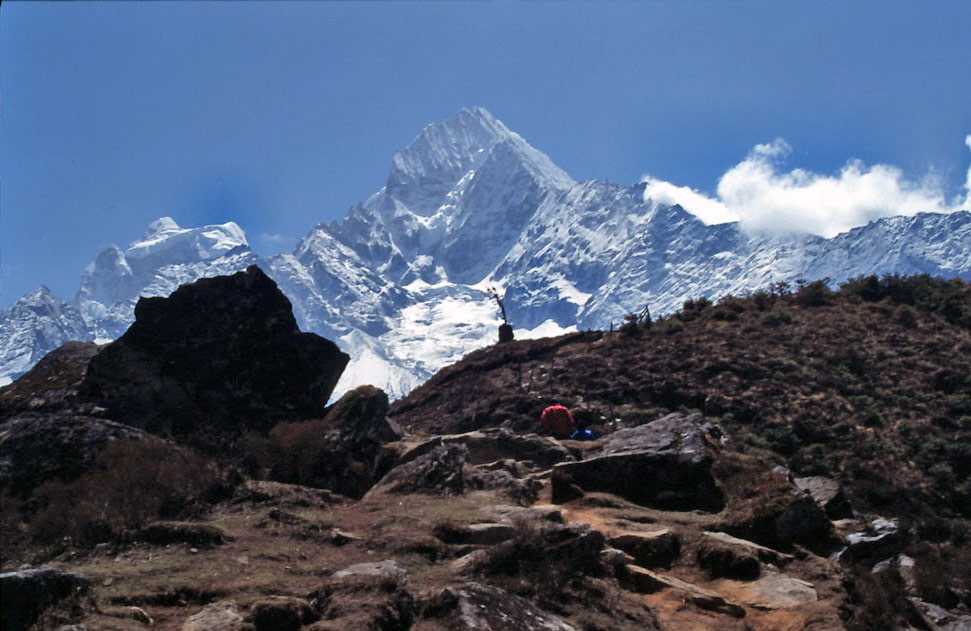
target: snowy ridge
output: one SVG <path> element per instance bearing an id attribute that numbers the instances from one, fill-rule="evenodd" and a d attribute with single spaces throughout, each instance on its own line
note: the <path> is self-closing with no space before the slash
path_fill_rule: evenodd
<path id="1" fill-rule="evenodd" d="M 133 319 L 133 307 L 140 295 L 167 295 L 180 285 L 202 277 L 232 273 L 256 263 L 272 276 L 291 301 L 300 327 L 335 340 L 353 357 L 334 395 L 365 382 L 380 386 L 396 399 L 470 351 L 494 343 L 500 315 L 486 290 L 492 285 L 506 291 L 507 312 L 519 339 L 617 325 L 625 314 L 648 305 L 656 315 L 675 311 L 687 298 L 749 292 L 778 281 L 824 278 L 837 282 L 862 274 L 922 273 L 971 279 L 971 212 L 884 218 L 829 239 L 818 236 L 751 234 L 732 223 L 708 225 L 681 208 L 645 199 L 645 185 L 624 186 L 606 182 L 576 182 L 544 155 L 482 108 L 469 108 L 442 122 L 427 125 L 409 146 L 394 154 L 385 186 L 349 210 L 344 219 L 315 226 L 293 251 L 262 259 L 249 250 L 244 232 L 235 222 L 185 229 L 166 216 L 152 223 L 143 237 L 125 248 L 107 247 L 84 271 L 74 300 L 62 302 L 43 289 L 30 293 L 0 315 L 0 381 L 18 376 L 66 339 L 109 340 L 121 335 Z"/>

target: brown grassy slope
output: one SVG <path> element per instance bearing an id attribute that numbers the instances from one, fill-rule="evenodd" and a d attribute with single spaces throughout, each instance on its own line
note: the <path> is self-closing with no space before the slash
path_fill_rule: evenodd
<path id="1" fill-rule="evenodd" d="M 742 450 L 771 453 L 799 474 L 830 474 L 845 482 L 857 508 L 912 517 L 971 515 L 971 285 L 915 277 L 911 279 L 863 279 L 832 295 L 817 285 L 794 292 L 763 292 L 745 299 L 729 298 L 714 306 L 704 301 L 690 302 L 682 312 L 643 331 L 579 334 L 491 347 L 473 353 L 454 366 L 446 368 L 391 409 L 395 419 L 409 430 L 440 433 L 508 423 L 517 428 L 534 427 L 541 409 L 553 401 L 564 402 L 606 429 L 643 423 L 668 410 L 695 408 L 723 423 Z"/>

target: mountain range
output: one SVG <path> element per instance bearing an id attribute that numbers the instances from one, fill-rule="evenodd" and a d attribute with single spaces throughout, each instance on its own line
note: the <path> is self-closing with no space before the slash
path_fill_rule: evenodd
<path id="1" fill-rule="evenodd" d="M 428 125 L 408 147 L 394 154 L 385 186 L 351 209 L 342 220 L 314 226 L 293 251 L 263 258 L 250 249 L 244 231 L 234 222 L 185 229 L 167 216 L 152 223 L 144 235 L 124 249 L 112 246 L 99 253 L 83 272 L 76 296 L 64 301 L 42 286 L 0 313 L 0 384 L 16 378 L 67 339 L 105 341 L 119 337 L 133 320 L 138 296 L 165 296 L 184 283 L 260 265 L 289 298 L 300 327 L 335 340 L 352 358 L 334 395 L 366 382 L 380 386 L 394 398 L 403 396 L 442 367 L 495 340 L 500 315 L 488 291 L 491 286 L 504 293 L 507 312 L 519 338 L 540 337 L 581 329 L 608 328 L 647 305 L 655 315 L 675 311 L 686 299 L 744 293 L 778 282 L 827 278 L 834 283 L 865 274 L 924 274 L 971 279 L 971 211 L 882 218 L 829 239 L 815 235 L 753 233 L 737 223 L 708 225 L 678 205 L 663 205 L 645 197 L 645 186 L 575 180 L 483 108 L 469 108 L 444 121 Z"/>

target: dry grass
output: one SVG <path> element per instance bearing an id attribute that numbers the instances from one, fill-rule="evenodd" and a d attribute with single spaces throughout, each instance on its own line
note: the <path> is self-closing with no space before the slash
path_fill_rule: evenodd
<path id="1" fill-rule="evenodd" d="M 67 538 L 76 545 L 86 546 L 117 539 L 155 519 L 183 517 L 201 514 L 212 502 L 227 496 L 233 484 L 227 473 L 210 461 L 194 453 L 157 440 L 148 439 L 140 441 L 119 441 L 108 445 L 99 457 L 95 469 L 70 482 L 50 481 L 38 488 L 31 501 L 40 509 L 29 519 L 26 535 L 41 545 L 60 545 Z"/>

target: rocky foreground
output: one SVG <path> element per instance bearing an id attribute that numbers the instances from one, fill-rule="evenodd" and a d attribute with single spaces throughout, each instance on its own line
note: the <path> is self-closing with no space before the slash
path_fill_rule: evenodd
<path id="1" fill-rule="evenodd" d="M 682 317 L 654 324 L 633 321 L 626 329 L 486 349 L 444 372 L 393 408 L 383 391 L 360 387 L 326 409 L 323 406 L 347 361 L 328 341 L 297 331 L 284 297 L 258 269 L 183 287 L 169 299 L 151 299 L 127 335 L 105 347 L 68 343 L 0 393 L 0 489 L 2 489 L 2 617 L 3 629 L 349 629 L 567 630 L 569 629 L 971 629 L 966 514 L 926 481 L 932 479 L 920 462 L 913 463 L 885 426 L 845 413 L 847 429 L 805 447 L 829 443 L 835 467 L 806 467 L 801 443 L 786 458 L 755 428 L 781 426 L 779 398 L 788 394 L 772 374 L 754 374 L 755 359 L 745 357 L 733 379 L 750 381 L 751 389 L 690 361 L 689 343 L 651 375 L 661 374 L 665 385 L 639 377 L 641 358 L 679 339 L 731 340 L 717 328 L 744 329 L 749 317 L 781 321 L 798 339 L 803 322 L 867 306 L 841 307 L 844 296 L 778 295 L 760 312 L 752 303 L 733 310 L 735 320 L 714 317 L 716 306 L 695 304 Z M 914 331 L 952 335 L 951 346 L 918 347 L 905 357 L 942 384 L 941 406 L 960 405 L 970 384 L 962 380 L 960 350 L 971 343 L 961 304 L 938 314 L 913 308 L 918 325 L 888 306 L 888 317 L 905 322 L 887 334 L 910 349 Z M 903 472 L 891 482 L 915 484 L 908 503 L 881 502 L 849 464 L 872 436 L 884 434 L 885 458 Z M 534 409 L 554 397 L 566 401 L 605 435 L 593 442 L 560 441 L 533 433 Z M 952 418 L 951 443 L 966 439 L 960 414 L 939 410 L 937 397 L 924 396 L 928 420 Z M 800 403 L 868 395 L 831 392 L 802 374 Z M 763 397 L 760 418 L 739 418 Z M 916 396 L 905 380 L 897 380 L 900 395 Z M 883 372 L 874 369 L 868 378 L 879 389 Z M 726 341 L 710 362 L 725 362 Z M 895 360 L 881 346 L 876 352 L 891 365 Z M 818 327 L 813 339 L 827 339 L 827 327 Z M 624 358 L 624 367 L 608 364 L 610 358 Z"/>

